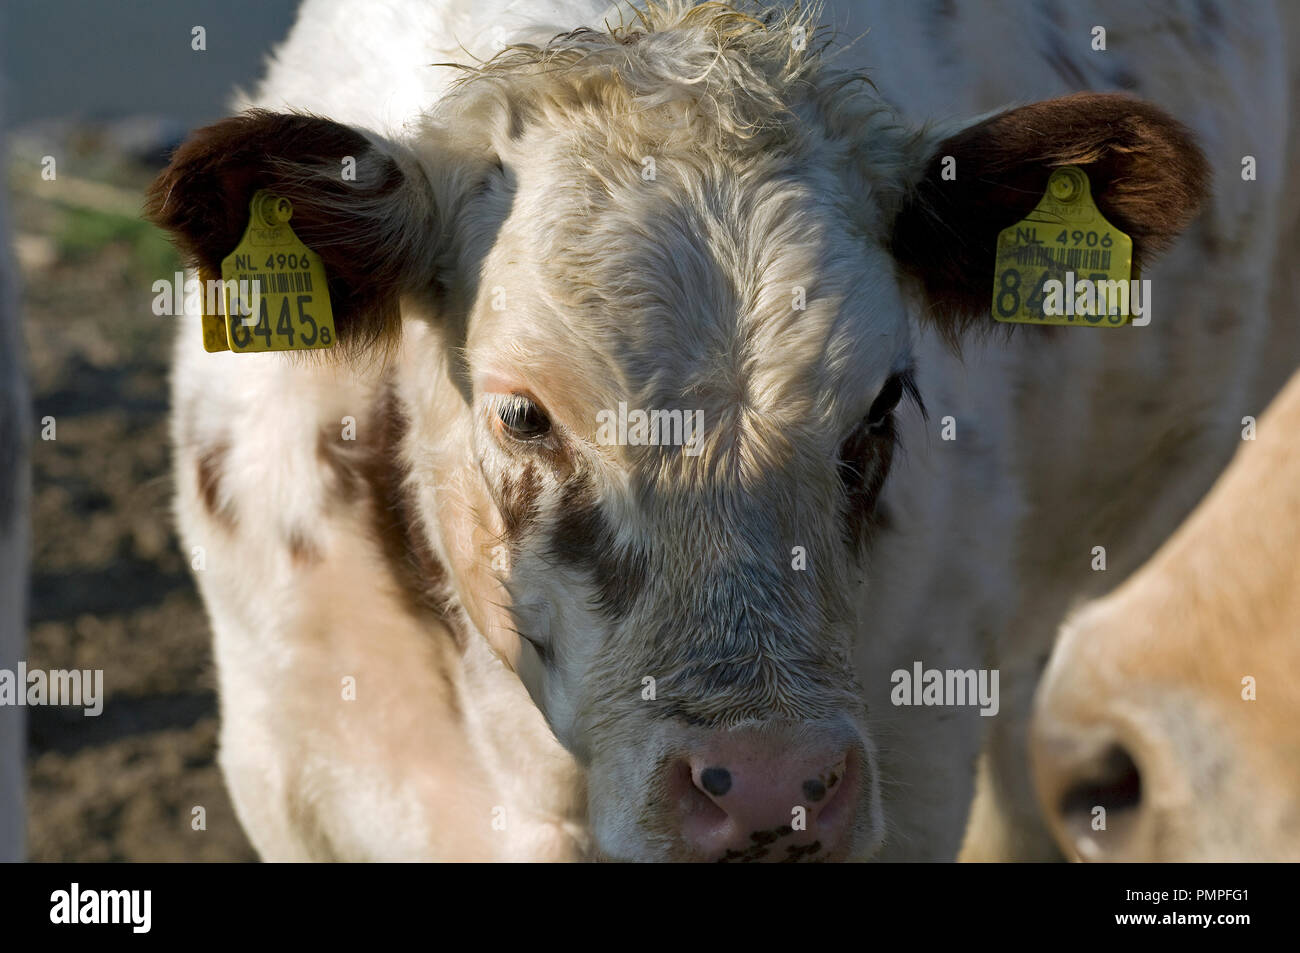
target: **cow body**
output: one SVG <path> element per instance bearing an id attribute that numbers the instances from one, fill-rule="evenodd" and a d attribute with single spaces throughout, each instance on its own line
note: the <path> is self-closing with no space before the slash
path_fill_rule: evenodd
<path id="1" fill-rule="evenodd" d="M 1255 425 L 1248 421 L 1238 456 L 1197 509 L 1147 564 L 1115 591 L 1078 611 L 1066 624 L 1040 688 L 1033 723 L 1035 773 L 1045 813 L 1064 853 L 1074 859 L 1092 861 L 1294 861 L 1300 857 L 1300 816 L 1295 801 L 1300 779 L 1299 697 L 1293 675 L 1300 667 L 1300 551 L 1293 528 L 1300 517 L 1300 378 L 1296 376 Z"/>
<path id="2" fill-rule="evenodd" d="M 1292 15 L 1262 4 L 1231 12 L 1190 4 L 1180 17 L 1119 2 L 1084 12 L 1016 4 L 833 4 L 822 19 L 856 40 L 835 65 L 863 65 L 900 122 L 950 124 L 1015 102 L 1090 89 L 1134 91 L 1192 126 L 1220 182 L 1197 223 L 1148 274 L 1158 293 L 1152 326 L 1109 331 L 1025 328 L 1011 336 L 967 334 L 957 355 L 930 324 L 909 323 L 916 382 L 930 414 L 899 413 L 902 447 L 882 490 L 868 585 L 851 586 L 852 654 L 874 743 L 855 757 L 880 787 L 858 856 L 921 859 L 973 858 L 1047 856 L 1052 850 L 1034 806 L 1024 754 L 1029 701 L 1058 623 L 1074 599 L 1105 592 L 1144 560 L 1199 498 L 1232 453 L 1241 415 L 1257 412 L 1298 357 L 1294 322 L 1274 306 L 1297 288 L 1285 261 L 1297 238 L 1297 198 L 1283 187 L 1297 150 L 1283 122 L 1293 88 Z M 598 852 L 648 859 L 653 851 L 617 848 L 626 833 L 614 820 L 591 836 L 583 745 L 550 727 L 524 686 L 533 659 L 457 600 L 491 564 L 499 539 L 457 526 L 458 475 L 441 469 L 436 448 L 471 439 L 444 411 L 467 399 L 448 341 L 417 308 L 404 308 L 400 341 L 384 359 L 337 364 L 202 351 L 194 317 L 178 333 L 174 415 L 179 518 L 186 545 L 205 549 L 198 580 L 213 623 L 222 703 L 222 762 L 242 821 L 265 858 L 577 859 Z M 350 4 L 309 1 L 251 105 L 308 111 L 402 140 L 462 74 L 435 64 L 488 58 L 506 42 L 545 43 L 561 31 L 618 21 L 596 3 Z M 919 662 L 938 669 L 1000 668 L 1002 701 L 994 719 L 968 709 L 893 706 L 889 673 Z M 439 599 L 411 598 L 411 568 L 440 580 Z M 655 671 L 652 657 L 627 667 L 632 693 Z M 499 248 L 482 256 L 487 267 L 527 257 L 521 249 Z M 1108 25 L 1108 51 L 1089 50 L 1093 23 Z M 1256 156 L 1258 181 L 1239 181 L 1241 156 Z M 1093 547 L 1106 547 L 1106 572 L 1092 571 Z M 550 698 L 551 723 L 564 722 L 563 699 Z M 356 442 L 339 441 L 347 417 L 356 420 Z M 956 440 L 939 436 L 951 417 Z"/>

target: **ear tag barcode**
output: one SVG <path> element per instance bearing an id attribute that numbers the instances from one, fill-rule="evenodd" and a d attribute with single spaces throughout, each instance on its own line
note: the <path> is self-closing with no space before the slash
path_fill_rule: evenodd
<path id="1" fill-rule="evenodd" d="M 290 200 L 259 189 L 250 202 L 250 222 L 237 248 L 222 261 L 224 320 L 230 349 L 238 353 L 316 349 L 333 347 L 336 337 L 325 271 L 321 257 L 300 241 L 288 223 L 294 212 Z"/>
<path id="2" fill-rule="evenodd" d="M 1050 325 L 1119 327 L 1130 321 L 1132 242 L 1130 237 L 1108 222 L 1094 204 L 1087 175 L 1081 168 L 1072 166 L 1053 171 L 1040 202 L 1024 219 L 998 233 L 992 305 L 992 316 L 1000 322 Z"/>

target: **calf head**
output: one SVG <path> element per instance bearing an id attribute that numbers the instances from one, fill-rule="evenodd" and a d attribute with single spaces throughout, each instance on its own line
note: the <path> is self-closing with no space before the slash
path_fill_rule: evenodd
<path id="1" fill-rule="evenodd" d="M 709 3 L 689 10 L 652 8 L 636 30 L 576 31 L 541 49 L 517 46 L 471 74 L 397 143 L 310 116 L 250 112 L 195 133 L 154 187 L 151 214 L 209 274 L 238 241 L 251 191 L 269 187 L 293 199 L 295 231 L 326 259 L 345 361 L 383 340 L 401 350 L 402 461 L 418 543 L 446 564 L 450 602 L 522 677 L 559 738 L 588 769 L 591 824 L 600 850 L 616 858 L 781 859 L 865 858 L 884 836 L 873 747 L 859 679 L 849 659 L 861 586 L 871 586 L 871 546 L 881 524 L 900 430 L 921 418 L 911 347 L 923 326 L 953 338 L 987 309 L 996 233 L 1032 209 L 1055 166 L 1086 167 L 1100 207 L 1145 253 L 1172 238 L 1190 219 L 1205 179 L 1203 162 L 1181 127 L 1152 107 L 1127 97 L 1086 95 L 1028 106 L 947 130 L 906 129 L 857 76 L 834 72 L 794 39 L 810 27 L 793 15 L 758 21 Z M 338 176 L 342 155 L 358 159 L 355 181 Z M 941 180 L 940 161 L 955 156 L 957 180 Z"/>

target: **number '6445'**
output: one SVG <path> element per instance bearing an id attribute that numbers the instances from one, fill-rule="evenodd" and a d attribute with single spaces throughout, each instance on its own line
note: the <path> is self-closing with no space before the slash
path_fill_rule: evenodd
<path id="1" fill-rule="evenodd" d="M 259 322 L 251 327 L 236 319 L 232 319 L 231 326 L 232 341 L 237 349 L 247 349 L 252 343 L 255 334 L 263 339 L 263 349 L 278 349 L 272 342 L 273 334 L 286 341 L 279 348 L 311 347 L 318 344 L 327 345 L 331 343 L 329 328 L 319 328 L 314 318 L 305 308 L 312 303 L 312 295 L 296 295 L 295 299 L 296 307 L 296 326 L 292 311 L 289 295 L 282 297 L 279 312 L 273 329 L 266 296 L 261 299 Z"/>

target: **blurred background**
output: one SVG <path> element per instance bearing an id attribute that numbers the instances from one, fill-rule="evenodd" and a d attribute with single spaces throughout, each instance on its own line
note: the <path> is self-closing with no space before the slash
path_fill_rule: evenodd
<path id="1" fill-rule="evenodd" d="M 224 115 L 232 89 L 255 86 L 268 51 L 289 31 L 297 0 L 129 0 L 5 0 L 0 6 L 0 109 L 10 229 L 20 273 L 20 314 L 32 395 L 32 553 L 27 660 L 30 669 L 103 669 L 105 704 L 101 716 L 87 719 L 79 708 L 27 707 L 27 854 L 36 861 L 255 860 L 237 823 L 216 764 L 217 704 L 206 620 L 172 527 L 167 418 L 172 319 L 152 314 L 152 284 L 180 267 L 163 236 L 139 219 L 143 190 L 190 128 Z M 206 831 L 190 827 L 193 807 L 206 808 Z M 41 440 L 43 418 L 54 418 L 56 440 Z M 46 156 L 55 157 L 55 179 L 41 177 Z M 195 26 L 203 27 L 204 50 L 195 50 Z"/>

